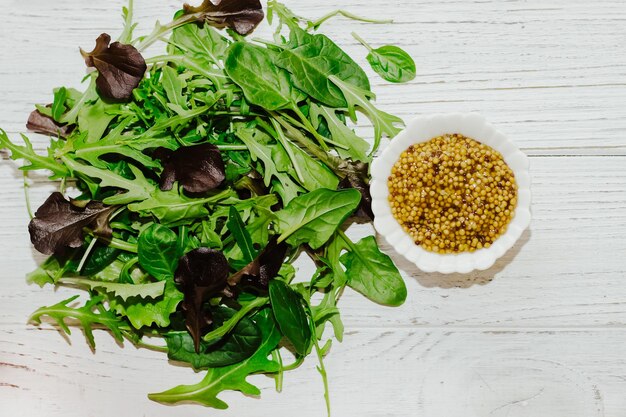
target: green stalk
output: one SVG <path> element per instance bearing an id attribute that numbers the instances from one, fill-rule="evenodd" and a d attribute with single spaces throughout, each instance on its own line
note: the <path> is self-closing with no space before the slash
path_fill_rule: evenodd
<path id="1" fill-rule="evenodd" d="M 310 305 L 307 302 L 307 311 L 310 319 L 309 324 L 313 337 L 314 346 L 318 360 L 319 364 L 317 367 L 317 369 L 320 374 L 322 378 L 324 389 L 324 395 L 328 417 L 332 416 L 331 415 L 329 392 L 328 380 L 327 373 L 325 369 L 322 351 L 319 345 L 318 340 L 316 336 L 316 331 L 313 319 L 313 316 Z"/>
<path id="2" fill-rule="evenodd" d="M 252 310 L 262 307 L 269 301 L 269 297 L 257 297 L 255 300 L 245 305 L 229 319 L 224 322 L 222 326 L 210 332 L 203 336 L 203 340 L 207 342 L 221 338 L 227 334 L 237 325 L 240 320 Z"/>
<path id="3" fill-rule="evenodd" d="M 194 21 L 198 19 L 199 14 L 185 14 L 163 26 L 158 21 L 151 34 L 138 39 L 131 43 L 136 43 L 136 49 L 141 52 L 150 46 L 162 37 L 178 27 Z"/>
<path id="4" fill-rule="evenodd" d="M 381 24 L 386 24 L 393 23 L 393 19 L 387 19 L 381 20 L 373 19 L 362 17 L 341 9 L 338 9 L 323 16 L 315 21 L 308 21 L 308 25 L 309 29 L 317 29 L 322 24 L 326 21 L 332 18 L 340 15 L 349 19 L 368 23 Z"/>
<path id="5" fill-rule="evenodd" d="M 274 375 L 276 387 L 276 391 L 279 392 L 283 391 L 282 390 L 283 384 L 283 370 L 284 372 L 282 357 L 280 353 L 280 350 L 278 348 L 272 351 L 272 359 L 277 362 L 279 363 L 280 368 L 276 374 Z"/>
<path id="6" fill-rule="evenodd" d="M 371 52 L 373 49 L 367 42 L 356 33 L 355 32 L 351 32 L 351 35 L 360 43 L 369 51 Z"/>
<path id="7" fill-rule="evenodd" d="M 31 206 L 30 199 L 30 195 L 29 190 L 30 186 L 28 180 L 28 173 L 27 171 L 23 171 L 23 184 L 25 203 L 27 211 L 28 214 L 30 219 L 33 219 L 34 217 Z"/>

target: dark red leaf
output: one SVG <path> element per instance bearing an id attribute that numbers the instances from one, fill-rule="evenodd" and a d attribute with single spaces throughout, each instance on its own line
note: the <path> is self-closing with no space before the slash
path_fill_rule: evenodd
<path id="1" fill-rule="evenodd" d="M 122 101 L 128 101 L 132 95 L 132 91 L 136 88 L 143 77 L 147 67 L 144 59 L 137 49 L 131 45 L 114 42 L 109 45 L 111 39 L 108 34 L 104 33 L 97 38 L 95 47 L 93 51 L 88 53 L 80 49 L 82 54 L 88 67 L 95 67 L 99 72 L 96 84 L 102 96 L 108 99 Z"/>
<path id="2" fill-rule="evenodd" d="M 161 175 L 160 182 L 160 188 L 164 191 L 171 190 L 177 180 L 186 192 L 193 193 L 202 193 L 213 189 L 219 186 L 225 178 L 225 167 L 219 149 L 215 146 L 211 144 L 202 144 L 193 146 L 179 148 L 175 151 L 168 155 L 160 155 L 164 165 L 164 169 Z"/>
<path id="3" fill-rule="evenodd" d="M 203 20 L 213 26 L 220 27 L 228 27 L 234 30 L 241 35 L 246 35 L 252 32 L 263 19 L 264 15 L 261 4 L 259 0 L 217 0 L 213 2 L 210 0 L 204 0 L 200 6 L 194 7 L 187 4 L 183 5 L 185 14 L 199 14 L 197 20 Z"/>
<path id="4" fill-rule="evenodd" d="M 189 252 L 180 259 L 174 278 L 185 296 L 181 305 L 185 318 L 186 326 L 194 341 L 195 349 L 199 352 L 200 339 L 212 322 L 212 317 L 210 309 L 205 309 L 204 304 L 208 300 L 221 294 L 226 287 L 229 271 L 229 266 L 225 257 L 221 252 L 211 249 L 202 247 Z"/>
<path id="5" fill-rule="evenodd" d="M 106 206 L 97 201 L 90 201 L 86 203 L 66 200 L 62 194 L 54 191 L 39 208 L 30 222 L 28 227 L 32 243 L 39 252 L 46 254 L 60 253 L 67 248 L 78 248 L 84 243 L 83 228 L 89 226 L 94 226 L 94 232 L 106 237 L 111 236 L 111 230 L 108 224 L 108 218 L 117 206 Z"/>
<path id="6" fill-rule="evenodd" d="M 374 215 L 371 207 L 372 199 L 369 186 L 364 178 L 364 175 L 361 175 L 356 172 L 349 172 L 340 182 L 337 189 L 342 189 L 353 188 L 357 190 L 361 193 L 361 201 L 353 216 L 360 220 L 363 220 L 368 222 L 374 220 Z"/>
<path id="7" fill-rule="evenodd" d="M 244 285 L 251 285 L 259 289 L 267 290 L 269 285 L 269 281 L 277 275 L 284 262 L 287 249 L 287 245 L 283 242 L 278 244 L 275 236 L 255 259 L 239 271 L 228 278 L 229 285 L 234 286 L 241 284 Z"/>
<path id="8" fill-rule="evenodd" d="M 34 132 L 54 136 L 67 137 L 74 127 L 74 125 L 63 125 L 58 123 L 52 118 L 43 114 L 38 110 L 33 110 L 30 114 L 26 124 L 26 128 Z"/>

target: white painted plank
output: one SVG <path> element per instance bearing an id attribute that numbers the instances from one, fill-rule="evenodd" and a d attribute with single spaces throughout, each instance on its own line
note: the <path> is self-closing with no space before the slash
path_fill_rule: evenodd
<path id="1" fill-rule="evenodd" d="M 365 67 L 365 50 L 357 45 L 350 35 L 351 30 L 357 30 L 374 45 L 393 43 L 403 46 L 415 57 L 418 65 L 418 77 L 408 85 L 391 85 L 371 76 L 380 106 L 407 118 L 415 114 L 456 111 L 479 111 L 510 135 L 528 152 L 544 154 L 597 153 L 626 154 L 626 110 L 622 104 L 626 96 L 626 61 L 622 58 L 626 39 L 626 7 L 619 1 L 586 2 L 580 1 L 443 2 L 398 0 L 390 8 L 381 3 L 342 2 L 341 6 L 364 15 L 397 19 L 394 25 L 371 25 L 342 19 L 323 28 Z M 85 70 L 77 47 L 90 48 L 98 34 L 104 31 L 119 33 L 121 26 L 119 14 L 123 1 L 104 2 L 69 0 L 60 4 L 37 0 L 26 12 L 14 0 L 1 0 L 5 7 L 4 23 L 0 31 L 0 53 L 4 64 L 0 69 L 1 90 L 4 105 L 0 115 L 0 126 L 11 132 L 20 132 L 33 104 L 50 102 L 52 88 L 59 85 L 77 86 Z M 137 1 L 137 18 L 141 23 L 138 33 L 146 33 L 156 17 L 166 21 L 180 3 L 172 0 L 158 3 Z M 319 16 L 336 7 L 336 1 L 323 0 L 309 4 L 288 3 L 303 15 Z"/>
<path id="2" fill-rule="evenodd" d="M 626 409 L 626 355 L 623 348 L 626 343 L 626 332 L 588 329 L 571 331 L 538 330 L 534 331 L 458 331 L 390 328 L 386 330 L 366 329 L 350 332 L 342 344 L 335 344 L 326 360 L 326 367 L 329 374 L 333 415 L 345 417 L 421 416 L 440 417 L 623 417 Z M 159 417 L 190 416 L 320 416 L 325 415 L 321 381 L 316 371 L 313 356 L 299 369 L 285 374 L 284 392 L 275 393 L 272 379 L 262 376 L 250 378 L 263 391 L 259 400 L 228 391 L 222 397 L 231 407 L 224 411 L 208 410 L 200 406 L 186 405 L 167 407 L 148 401 L 146 394 L 181 384 L 195 383 L 202 377 L 189 369 L 168 365 L 162 354 L 128 347 L 122 350 L 103 334 L 96 334 L 99 347 L 95 354 L 90 353 L 80 334 L 72 335 L 72 347 L 53 331 L 40 331 L 2 326 L 0 332 L 0 395 L 3 415 L 70 417 L 128 415 Z"/>

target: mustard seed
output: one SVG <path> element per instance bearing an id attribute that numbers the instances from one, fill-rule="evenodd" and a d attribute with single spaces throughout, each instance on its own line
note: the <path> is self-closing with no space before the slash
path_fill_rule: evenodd
<path id="1" fill-rule="evenodd" d="M 426 250 L 438 253 L 472 252 L 483 247 L 488 248 L 505 231 L 512 218 L 517 202 L 517 185 L 512 171 L 505 162 L 500 153 L 486 145 L 459 134 L 447 134 L 410 147 L 404 151 L 392 169 L 392 175 L 388 178 L 389 202 L 394 216 L 415 242 Z"/>

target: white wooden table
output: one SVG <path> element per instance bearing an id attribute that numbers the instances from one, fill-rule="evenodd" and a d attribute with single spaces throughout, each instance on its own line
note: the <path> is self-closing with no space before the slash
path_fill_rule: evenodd
<path id="1" fill-rule="evenodd" d="M 626 409 L 626 4 L 622 1 L 552 0 L 498 1 L 396 0 L 380 2 L 345 0 L 340 5 L 362 15 L 395 18 L 396 24 L 384 26 L 337 20 L 324 29 L 359 62 L 365 65 L 365 52 L 349 35 L 354 29 L 374 45 L 396 43 L 411 52 L 418 65 L 418 77 L 408 85 L 390 85 L 371 74 L 380 107 L 406 118 L 423 113 L 477 110 L 507 133 L 532 158 L 533 224 L 516 247 L 489 271 L 447 276 L 421 273 L 397 258 L 410 290 L 406 305 L 396 309 L 377 306 L 350 292 L 341 301 L 346 331 L 344 343 L 336 343 L 327 359 L 334 416 L 513 417 L 625 417 Z M 23 276 L 42 260 L 29 243 L 21 174 L 2 152 L 0 184 L 0 416 L 54 417 L 167 416 L 323 416 L 322 386 L 312 357 L 302 368 L 285 375 L 284 392 L 275 393 L 272 380 L 262 376 L 252 378 L 264 391 L 260 400 L 231 393 L 222 396 L 232 406 L 224 412 L 191 405 L 168 407 L 148 401 L 146 394 L 202 378 L 191 370 L 169 365 L 162 354 L 116 345 L 105 332 L 96 333 L 97 352 L 91 353 L 79 330 L 66 340 L 48 326 L 27 326 L 26 319 L 37 306 L 54 304 L 75 291 L 27 286 Z M 3 18 L 0 27 L 0 126 L 17 138 L 34 103 L 49 103 L 53 86 L 78 86 L 85 69 L 77 47 L 91 48 L 100 32 L 120 33 L 123 1 L 65 0 L 0 0 Z M 139 31 L 147 33 L 156 17 L 166 22 L 180 2 L 136 0 Z M 316 17 L 336 8 L 337 1 L 289 2 L 299 14 Z M 36 208 L 55 185 L 35 174 L 31 197 Z M 367 225 L 349 230 L 355 237 L 371 232 Z M 299 273 L 310 274 L 310 266 L 303 264 Z M 36 137 L 40 150 L 47 139 Z"/>

